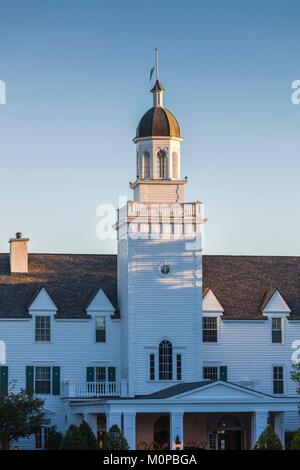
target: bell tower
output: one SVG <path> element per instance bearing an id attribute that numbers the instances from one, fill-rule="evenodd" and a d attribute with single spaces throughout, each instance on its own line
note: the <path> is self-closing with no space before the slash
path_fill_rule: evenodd
<path id="1" fill-rule="evenodd" d="M 155 84 L 151 91 L 153 95 L 153 105 L 140 120 L 133 141 L 136 145 L 136 181 L 130 185 L 133 190 L 133 199 L 119 210 L 117 226 L 118 236 L 118 296 L 122 327 L 122 378 L 127 379 L 129 396 L 151 393 L 181 382 L 194 382 L 202 379 L 202 238 L 204 219 L 202 202 L 185 202 L 184 189 L 187 179 L 181 179 L 180 171 L 181 147 L 182 141 L 179 124 L 174 116 L 164 105 L 164 89 L 159 80 L 157 71 Z"/>

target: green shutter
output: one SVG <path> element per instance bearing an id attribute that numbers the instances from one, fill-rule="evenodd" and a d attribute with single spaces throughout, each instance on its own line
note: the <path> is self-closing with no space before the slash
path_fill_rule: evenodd
<path id="1" fill-rule="evenodd" d="M 116 380 L 116 368 L 114 367 L 108 367 L 108 381 L 111 382 L 115 382 Z"/>
<path id="2" fill-rule="evenodd" d="M 33 393 L 34 391 L 34 367 L 32 366 L 26 366 L 26 389 L 27 393 Z"/>
<path id="3" fill-rule="evenodd" d="M 7 395 L 8 393 L 8 366 L 0 366 L 0 395 Z"/>
<path id="4" fill-rule="evenodd" d="M 225 381 L 227 381 L 227 366 L 220 366 L 220 380 Z"/>
<path id="5" fill-rule="evenodd" d="M 95 378 L 94 367 L 87 367 L 86 372 L 87 382 L 94 382 L 95 380 Z"/>
<path id="6" fill-rule="evenodd" d="M 60 368 L 59 366 L 55 366 L 53 367 L 52 368 L 52 394 L 55 395 L 60 395 Z"/>

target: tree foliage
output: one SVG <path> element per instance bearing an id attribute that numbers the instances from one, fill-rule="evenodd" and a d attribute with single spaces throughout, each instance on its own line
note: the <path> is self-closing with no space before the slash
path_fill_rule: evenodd
<path id="1" fill-rule="evenodd" d="M 79 426 L 79 430 L 86 444 L 86 449 L 91 450 L 99 450 L 99 445 L 94 433 L 93 432 L 91 428 L 87 422 L 83 420 Z"/>
<path id="2" fill-rule="evenodd" d="M 258 439 L 254 448 L 256 450 L 282 450 L 282 444 L 279 438 L 273 429 L 271 425 L 268 424 L 265 429 L 261 434 Z"/>
<path id="3" fill-rule="evenodd" d="M 68 430 L 63 439 L 60 448 L 62 450 L 86 450 L 86 443 L 78 427 L 74 425 L 71 425 Z"/>
<path id="4" fill-rule="evenodd" d="M 20 438 L 25 438 L 38 431 L 42 424 L 45 416 L 45 412 L 43 408 L 44 401 L 23 390 L 17 393 L 13 393 L 13 386 L 7 395 L 0 395 L 0 440 L 2 449 L 9 449 L 14 441 L 16 441 Z"/>
<path id="5" fill-rule="evenodd" d="M 63 434 L 57 430 L 55 426 L 52 426 L 49 430 L 46 445 L 46 449 L 49 450 L 58 450 L 60 447 L 62 443 L 63 438 Z"/>
<path id="6" fill-rule="evenodd" d="M 300 427 L 294 434 L 294 436 L 293 436 L 290 448 L 292 450 L 300 450 Z"/>
<path id="7" fill-rule="evenodd" d="M 128 450 L 129 448 L 127 441 L 122 432 L 117 425 L 113 425 L 104 437 L 103 444 L 103 449 L 106 450 Z"/>

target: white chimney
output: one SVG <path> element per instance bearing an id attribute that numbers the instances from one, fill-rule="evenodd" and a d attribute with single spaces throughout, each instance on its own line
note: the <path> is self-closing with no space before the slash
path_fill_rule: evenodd
<path id="1" fill-rule="evenodd" d="M 28 245 L 29 239 L 25 238 L 22 238 L 22 233 L 16 232 L 16 238 L 9 239 L 10 247 L 10 269 L 11 273 L 28 273 Z"/>

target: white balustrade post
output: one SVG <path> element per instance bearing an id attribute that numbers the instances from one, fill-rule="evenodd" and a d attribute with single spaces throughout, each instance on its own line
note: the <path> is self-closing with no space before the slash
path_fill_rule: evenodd
<path id="1" fill-rule="evenodd" d="M 121 397 L 125 397 L 128 396 L 128 384 L 127 379 L 122 379 L 120 383 L 120 395 Z"/>
<path id="2" fill-rule="evenodd" d="M 268 423 L 268 411 L 258 411 L 253 413 L 252 418 L 252 447 L 253 449 L 258 439 L 261 434 L 265 429 Z"/>
<path id="3" fill-rule="evenodd" d="M 123 416 L 124 434 L 125 437 L 128 443 L 130 450 L 135 450 L 136 448 L 136 413 L 134 412 L 124 412 Z"/>
<path id="4" fill-rule="evenodd" d="M 285 447 L 285 413 L 283 412 L 279 412 L 274 415 L 274 430 L 275 432 L 278 436 L 282 444 L 283 448 Z"/>
<path id="5" fill-rule="evenodd" d="M 176 449 L 175 441 L 178 436 L 181 444 L 177 447 L 181 449 L 183 448 L 184 440 L 183 418 L 184 414 L 183 412 L 172 412 L 170 418 L 170 448 L 172 449 Z"/>

